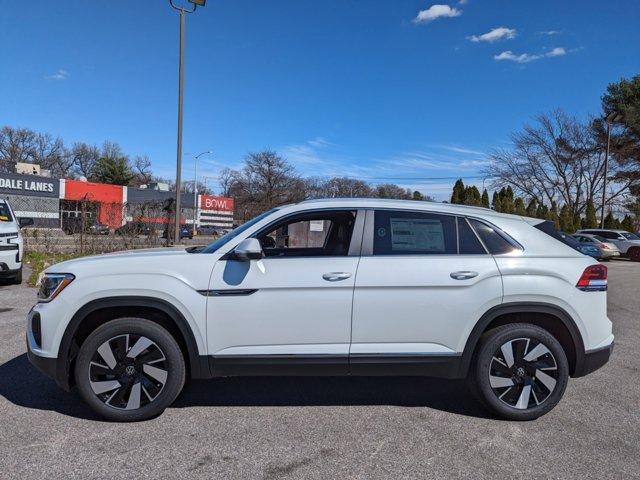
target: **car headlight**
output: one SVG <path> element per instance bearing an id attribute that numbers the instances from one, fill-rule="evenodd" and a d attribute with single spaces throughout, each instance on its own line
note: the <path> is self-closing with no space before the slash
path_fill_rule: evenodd
<path id="1" fill-rule="evenodd" d="M 71 274 L 61 274 L 52 273 L 48 274 L 45 274 L 41 282 L 40 288 L 38 292 L 38 302 L 48 302 L 52 300 L 62 292 L 75 278 L 75 276 Z"/>

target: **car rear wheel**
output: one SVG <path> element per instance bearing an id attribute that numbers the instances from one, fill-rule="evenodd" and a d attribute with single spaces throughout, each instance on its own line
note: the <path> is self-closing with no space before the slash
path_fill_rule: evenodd
<path id="1" fill-rule="evenodd" d="M 636 262 L 640 262 L 640 248 L 636 247 L 635 248 L 629 249 L 628 254 L 629 258 L 633 261 Z"/>
<path id="2" fill-rule="evenodd" d="M 489 331 L 482 338 L 471 367 L 470 382 L 476 396 L 492 412 L 503 418 L 511 420 L 531 420 L 546 414 L 557 405 L 564 393 L 569 378 L 569 368 L 565 352 L 557 339 L 544 329 L 531 324 L 509 324 Z"/>
<path id="3" fill-rule="evenodd" d="M 185 362 L 181 351 L 176 341 L 164 328 L 149 320 L 137 318 L 121 318 L 104 324 L 91 333 L 81 346 L 76 363 L 75 372 L 76 384 L 83 399 L 100 415 L 110 420 L 119 421 L 137 421 L 151 418 L 158 415 L 173 402 L 180 392 L 185 382 Z"/>
<path id="4" fill-rule="evenodd" d="M 23 280 L 23 267 L 21 266 L 19 270 L 15 275 L 13 278 L 13 283 L 17 285 L 18 285 L 22 284 Z"/>

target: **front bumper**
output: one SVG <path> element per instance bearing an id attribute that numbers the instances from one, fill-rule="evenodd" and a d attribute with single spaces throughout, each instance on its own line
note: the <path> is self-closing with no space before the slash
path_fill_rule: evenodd
<path id="1" fill-rule="evenodd" d="M 573 377 L 582 377 L 597 370 L 606 364 L 609 360 L 614 348 L 614 344 L 613 341 L 610 345 L 585 352 L 581 365 L 577 366 L 576 370 L 574 373 Z"/>
<path id="2" fill-rule="evenodd" d="M 27 353 L 28 359 L 30 363 L 47 376 L 53 379 L 56 379 L 57 369 L 57 358 L 42 357 L 35 354 L 31 349 L 29 345 L 29 341 L 27 339 Z"/>

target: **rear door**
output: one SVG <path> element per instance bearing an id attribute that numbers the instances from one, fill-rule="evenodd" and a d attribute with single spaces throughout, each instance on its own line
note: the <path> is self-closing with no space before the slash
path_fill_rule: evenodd
<path id="1" fill-rule="evenodd" d="M 433 357 L 457 356 L 462 352 L 469 333 L 482 314 L 502 301 L 502 281 L 496 263 L 465 218 L 435 213 L 400 210 L 378 210 L 367 212 L 363 242 L 363 254 L 358 268 L 354 296 L 352 335 L 350 358 L 352 373 L 365 373 L 372 367 L 372 373 L 386 367 L 392 370 L 399 365 L 428 366 Z"/>

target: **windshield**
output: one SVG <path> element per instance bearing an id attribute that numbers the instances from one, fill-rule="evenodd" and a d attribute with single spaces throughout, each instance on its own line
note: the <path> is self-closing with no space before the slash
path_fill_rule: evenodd
<path id="1" fill-rule="evenodd" d="M 5 203 L 0 203 L 0 221 L 5 222 L 12 222 L 13 220 L 11 213 L 7 204 Z"/>
<path id="2" fill-rule="evenodd" d="M 264 218 L 268 216 L 279 209 L 276 208 L 265 212 L 257 216 L 245 223 L 232 230 L 204 248 L 204 249 L 198 253 L 213 253 L 223 246 L 231 240 L 257 223 Z"/>
<path id="3" fill-rule="evenodd" d="M 631 240 L 640 240 L 640 236 L 637 235 L 632 233 L 627 232 L 623 232 L 621 233 L 626 239 Z"/>

